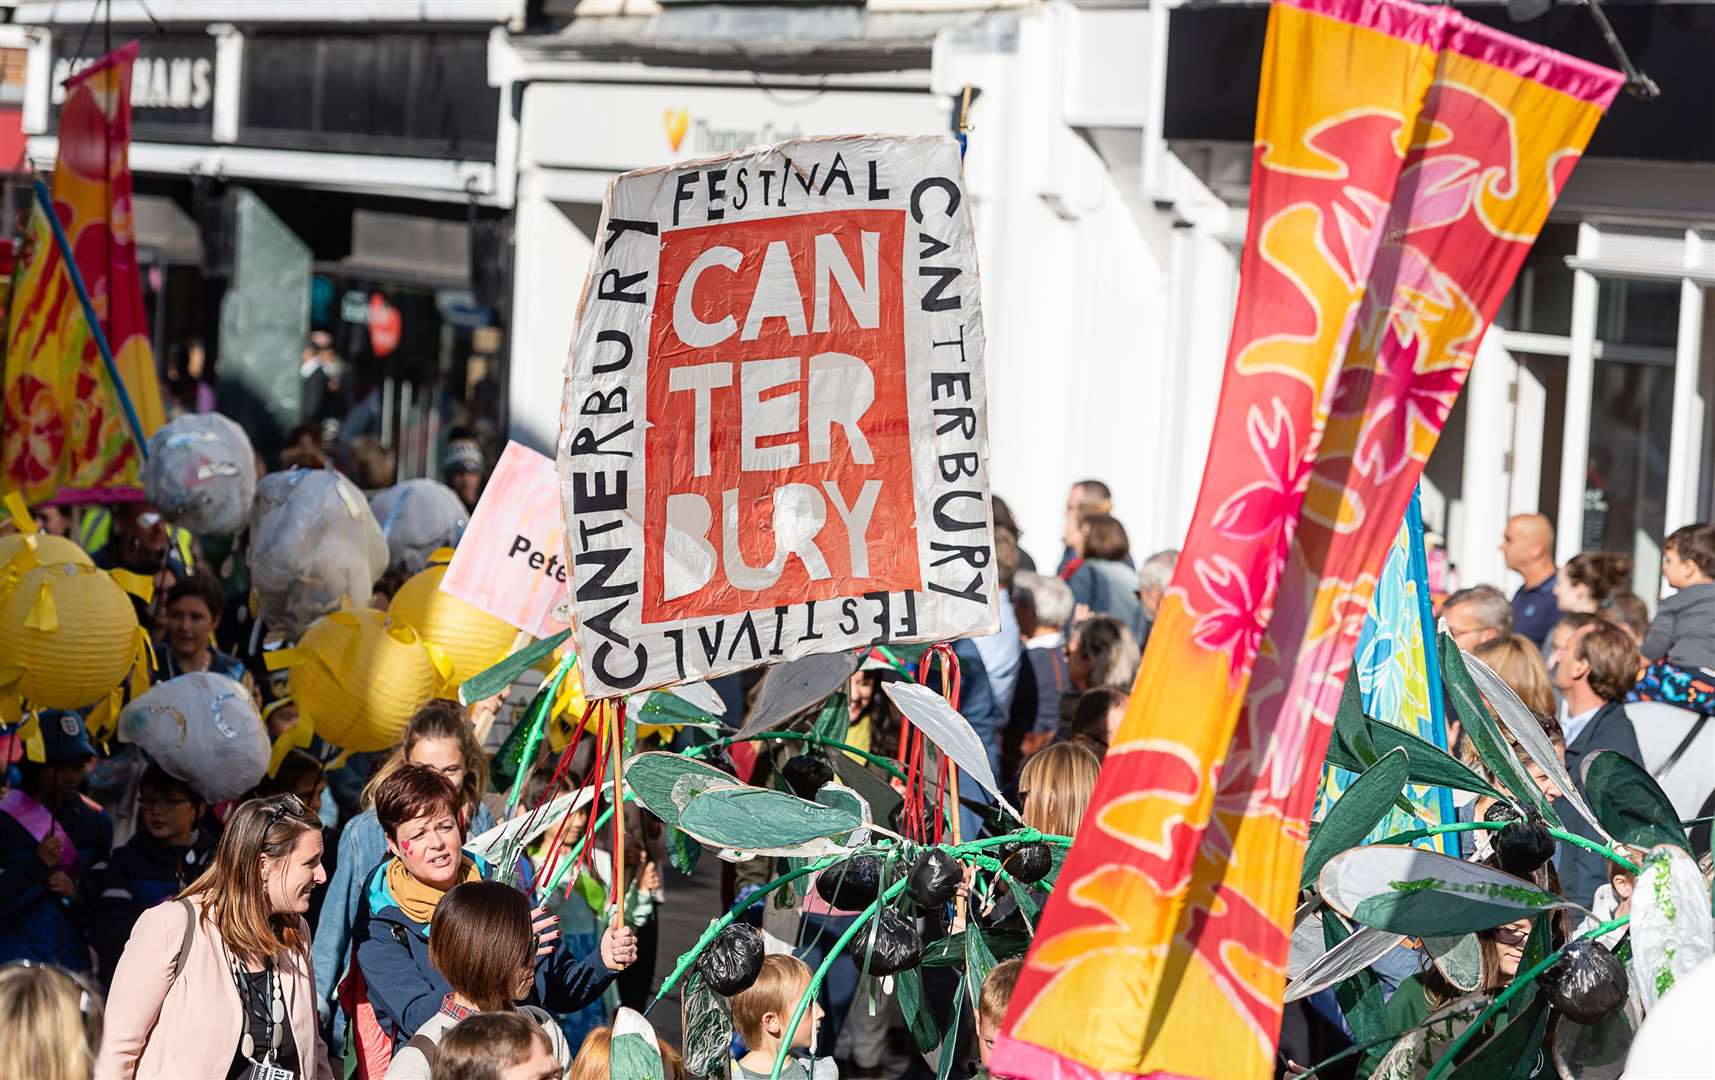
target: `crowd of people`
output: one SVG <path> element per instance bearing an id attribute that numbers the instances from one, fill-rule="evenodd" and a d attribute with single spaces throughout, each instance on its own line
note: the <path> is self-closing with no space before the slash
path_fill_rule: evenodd
<path id="1" fill-rule="evenodd" d="M 421 704 L 390 751 L 344 756 L 319 743 L 283 750 L 269 775 L 242 799 L 217 800 L 125 744 L 97 744 L 79 712 L 43 711 L 39 756 L 11 738 L 0 820 L 0 1011 L 13 1025 L 0 1047 L 0 1076 L 92 1077 L 606 1078 L 613 1048 L 654 995 L 668 865 L 661 822 L 636 805 L 622 811 L 623 864 L 606 837 L 589 830 L 600 855 L 561 892 L 534 889 L 601 806 L 584 807 L 504 867 L 466 848 L 504 815 L 505 801 L 491 779 L 506 725 L 491 726 L 498 699 L 471 707 L 439 698 Z M 1581 760 L 1600 749 L 1620 752 L 1649 771 L 1687 820 L 1709 817 L 1715 769 L 1710 671 L 1715 668 L 1715 526 L 1691 525 L 1667 536 L 1662 573 L 1675 591 L 1651 616 L 1624 556 L 1589 552 L 1557 566 L 1550 523 L 1527 515 L 1509 522 L 1501 551 L 1523 583 L 1510 598 L 1492 584 L 1463 588 L 1440 600 L 1438 613 L 1457 646 L 1489 665 L 1531 710 L 1577 785 Z M 957 642 L 961 705 L 1023 825 L 1052 836 L 1075 836 L 1122 718 L 1154 620 L 1174 575 L 1177 552 L 1133 553 L 1106 484 L 1088 479 L 1070 487 L 1059 565 L 1039 569 L 1019 545 L 1019 529 L 1002 499 L 993 500 L 1002 615 L 999 633 Z M 157 680 L 198 671 L 229 675 L 253 691 L 273 739 L 292 731 L 297 708 L 268 664 L 231 545 L 172 528 L 149 506 L 71 513 L 53 506 L 33 508 L 38 528 L 82 542 L 99 565 L 154 577 L 156 590 L 138 614 L 153 638 Z M 731 1077 L 767 1077 L 784 1046 L 792 1077 L 934 1075 L 930 1062 L 898 1050 L 903 1019 L 849 955 L 816 984 L 815 1008 L 796 1011 L 831 943 L 859 917 L 810 887 L 787 943 L 732 1000 Z M 922 993 L 941 1023 L 961 1030 L 953 1076 L 985 1067 L 1019 970 L 1016 958 L 997 965 L 972 995 L 974 1016 L 948 1012 L 958 993 L 949 970 L 924 969 Z M 881 687 L 900 672 L 865 665 L 846 685 L 846 746 L 902 761 L 901 718 Z M 1598 914 L 1624 910 L 1631 878 L 1589 851 L 1563 844 L 1551 867 L 1553 889 Z M 1400 1024 L 1423 1018 L 1446 994 L 1415 950 L 1377 962 Z M 1344 1025 L 1336 1005 L 1312 1000 L 1309 1020 L 1288 1012 L 1281 1066 L 1318 1057 Z M 1516 975 L 1526 927 L 1502 926 L 1483 937 L 1484 980 L 1497 987 Z M 720 915 L 776 875 L 769 859 L 722 865 Z M 467 507 L 479 496 L 484 458 L 474 442 L 449 448 L 447 478 Z M 781 769 L 786 751 L 733 755 L 740 780 L 762 785 Z M 391 480 L 360 446 L 335 460 L 372 494 Z M 330 455 L 307 428 L 285 450 L 285 467 L 328 467 Z M 981 789 L 966 787 L 961 818 L 967 840 L 995 826 Z M 958 932 L 967 914 L 961 900 L 925 918 L 924 939 Z M 549 759 L 525 763 L 530 806 L 561 780 Z M 737 727 L 761 673 L 724 679 Z M 630 884 L 620 918 L 604 895 L 617 872 Z M 395 567 L 376 586 L 374 605 L 384 608 L 403 576 Z M 1455 729 L 1448 747 L 1481 773 L 1484 766 Z M 669 1078 L 681 1072 L 676 1048 L 655 1040 Z M 1461 806 L 1463 820 L 1483 820 L 1483 799 Z M 1538 775 L 1549 798 L 1569 796 Z M 683 750 L 683 731 L 661 745 Z"/>

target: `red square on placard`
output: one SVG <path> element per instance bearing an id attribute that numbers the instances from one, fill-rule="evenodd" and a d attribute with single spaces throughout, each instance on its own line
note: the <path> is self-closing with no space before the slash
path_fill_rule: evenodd
<path id="1" fill-rule="evenodd" d="M 714 616 L 875 591 L 902 591 L 920 588 L 906 392 L 902 281 L 904 212 L 876 210 L 798 215 L 665 231 L 662 238 L 647 380 L 643 603 L 648 622 Z M 703 535 L 677 541 L 694 545 L 694 557 L 676 563 L 709 571 L 706 583 L 676 579 L 680 594 L 668 600 L 663 558 L 669 497 L 698 496 L 709 527 Z M 692 284 L 688 312 L 704 326 L 732 325 L 703 333 L 712 343 L 687 344 L 675 327 L 675 307 L 686 273 L 700 257 L 704 267 Z M 736 583 L 728 576 L 724 508 L 730 491 L 736 515 L 737 556 L 750 571 L 748 582 Z M 880 482 L 857 553 L 839 507 L 860 517 L 865 483 Z M 806 551 L 779 559 L 774 521 L 783 511 Z M 801 303 L 801 317 L 748 317 L 773 247 L 773 266 L 759 311 L 783 311 Z M 692 367 L 704 390 L 674 389 L 674 370 Z M 740 467 L 748 429 L 752 450 L 774 460 L 761 468 Z M 698 395 L 707 396 L 706 433 L 698 431 Z M 743 407 L 748 381 L 753 407 L 747 430 Z M 854 573 L 854 554 L 867 556 L 867 573 Z M 874 253 L 873 282 L 864 255 L 866 244 Z M 873 398 L 863 408 L 864 370 Z M 809 536 L 818 504 L 824 520 Z M 796 399 L 797 425 L 789 424 L 792 399 Z M 777 492 L 789 509 L 777 512 Z"/>

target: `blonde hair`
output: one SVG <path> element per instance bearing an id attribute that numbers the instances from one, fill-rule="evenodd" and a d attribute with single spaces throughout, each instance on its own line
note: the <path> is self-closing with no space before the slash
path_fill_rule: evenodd
<path id="1" fill-rule="evenodd" d="M 983 981 L 978 998 L 978 1019 L 998 1028 L 1002 1023 L 1022 969 L 1023 959 L 1016 957 L 997 964 Z"/>
<path id="2" fill-rule="evenodd" d="M 608 1024 L 593 1029 L 586 1035 L 576 1054 L 565 1080 L 609 1080 L 612 1031 Z M 657 1042 L 664 1068 L 663 1073 L 666 1080 L 684 1080 L 686 1074 L 680 1054 L 669 1044 L 658 1037 Z"/>
<path id="3" fill-rule="evenodd" d="M 489 783 L 490 762 L 469 722 L 467 709 L 452 699 L 437 698 L 426 702 L 410 719 L 400 744 L 392 749 L 363 787 L 359 802 L 360 808 L 369 809 L 381 784 L 408 762 L 411 751 L 421 742 L 446 739 L 459 742 L 465 773 L 459 794 L 462 813 L 467 825 Z"/>
<path id="4" fill-rule="evenodd" d="M 731 998 L 730 1006 L 734 1025 L 749 1047 L 755 1048 L 764 1038 L 763 1019 L 769 1012 L 781 1016 L 783 1025 L 787 1022 L 791 1009 L 809 986 L 813 975 L 806 963 L 794 956 L 777 954 L 765 957 L 761 970 L 751 986 Z"/>
<path id="5" fill-rule="evenodd" d="M 320 831 L 321 824 L 295 795 L 285 794 L 247 801 L 235 810 L 227 822 L 213 861 L 206 871 L 179 895 L 183 898 L 203 896 L 202 922 L 214 926 L 230 952 L 248 964 L 257 966 L 285 951 L 308 953 L 309 941 L 302 915 L 273 913 L 260 868 L 263 855 L 276 860 L 288 858 L 303 834 Z"/>
<path id="6" fill-rule="evenodd" d="M 1079 739 L 1049 744 L 1026 760 L 1020 773 L 1019 788 L 1024 794 L 1023 817 L 1025 824 L 1046 834 L 1074 836 L 1089 803 L 1101 765 L 1095 753 Z"/>
<path id="7" fill-rule="evenodd" d="M 1525 636 L 1515 633 L 1509 636 L 1493 639 L 1476 647 L 1471 653 L 1492 669 L 1532 712 L 1540 716 L 1553 716 L 1556 711 L 1550 676 L 1539 649 Z"/>
<path id="8" fill-rule="evenodd" d="M 56 967 L 26 961 L 0 967 L 0 1013 L 9 1024 L 9 1036 L 0 1041 L 0 1077 L 29 1077 L 33 1080 L 90 1080 L 102 1034 L 103 1008 L 99 995 L 79 976 Z"/>

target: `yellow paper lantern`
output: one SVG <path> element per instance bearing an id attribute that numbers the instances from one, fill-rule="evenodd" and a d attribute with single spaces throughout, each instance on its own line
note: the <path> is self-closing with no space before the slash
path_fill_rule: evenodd
<path id="1" fill-rule="evenodd" d="M 55 535 L 37 532 L 33 534 L 14 533 L 0 538 L 0 566 L 21 573 L 39 566 L 71 563 L 82 566 L 94 566 L 93 559 L 73 541 Z"/>
<path id="2" fill-rule="evenodd" d="M 105 701 L 115 693 L 143 656 L 147 644 L 129 596 L 109 575 L 88 564 L 71 561 L 38 566 L 0 584 L 0 711 L 14 719 L 19 708 L 79 709 Z"/>
<path id="3" fill-rule="evenodd" d="M 447 568 L 444 564 L 432 564 L 406 581 L 395 593 L 388 608 L 388 614 L 414 629 L 424 638 L 443 650 L 452 664 L 454 684 L 461 683 L 497 663 L 508 655 L 519 635 L 515 627 L 440 589 Z"/>
<path id="4" fill-rule="evenodd" d="M 314 621 L 295 647 L 271 652 L 266 660 L 270 670 L 289 669 L 289 693 L 299 708 L 300 723 L 308 723 L 322 739 L 351 753 L 383 750 L 399 740 L 412 714 L 430 699 L 449 693 L 451 666 L 444 653 L 424 640 L 413 628 L 381 611 L 364 608 L 338 611 Z"/>

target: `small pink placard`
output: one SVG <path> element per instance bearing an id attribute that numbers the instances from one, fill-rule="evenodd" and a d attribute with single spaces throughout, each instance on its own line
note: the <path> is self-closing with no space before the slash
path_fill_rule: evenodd
<path id="1" fill-rule="evenodd" d="M 555 461 L 516 442 L 508 442 L 470 520 L 441 584 L 442 590 L 541 639 L 566 629 L 567 622 L 554 614 L 563 608 L 570 573 L 565 565 L 564 526 Z"/>

